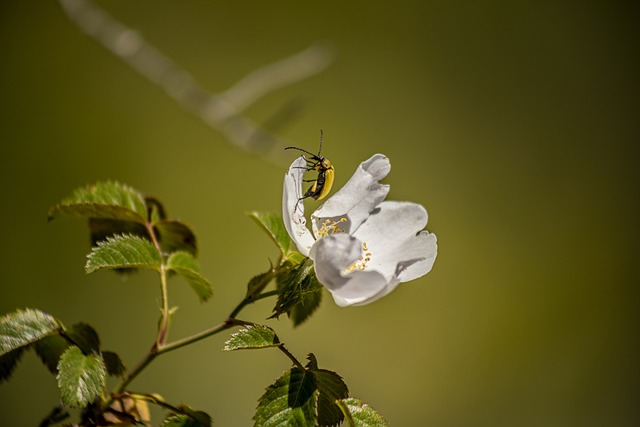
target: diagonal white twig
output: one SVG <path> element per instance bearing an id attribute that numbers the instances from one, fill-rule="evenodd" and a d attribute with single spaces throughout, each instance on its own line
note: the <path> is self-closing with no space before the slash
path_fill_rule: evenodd
<path id="1" fill-rule="evenodd" d="M 299 53 L 255 70 L 225 91 L 216 95 L 205 89 L 187 72 L 145 40 L 140 34 L 119 22 L 88 0 L 58 0 L 67 15 L 78 27 L 150 81 L 163 89 L 168 95 L 193 114 L 199 117 L 211 127 L 223 133 L 232 144 L 247 151 L 260 154 L 269 160 L 278 163 L 281 158 L 281 152 L 272 148 L 292 145 L 241 114 L 247 108 L 257 100 L 270 92 L 282 87 L 310 77 L 322 71 L 331 63 L 333 56 L 331 52 L 326 46 L 314 45 Z"/>

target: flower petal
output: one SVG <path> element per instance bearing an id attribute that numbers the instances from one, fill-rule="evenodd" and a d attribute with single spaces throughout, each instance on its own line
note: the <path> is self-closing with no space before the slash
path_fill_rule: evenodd
<path id="1" fill-rule="evenodd" d="M 294 160 L 284 178 L 283 189 L 282 215 L 286 230 L 296 245 L 300 253 L 308 257 L 311 246 L 314 244 L 315 240 L 312 234 L 306 226 L 306 220 L 304 216 L 304 203 L 301 199 L 302 195 L 302 182 L 304 174 L 306 171 L 306 159 L 302 156 Z"/>
<path id="2" fill-rule="evenodd" d="M 348 281 L 346 285 L 338 289 L 330 291 L 335 302 L 340 307 L 365 305 L 373 302 L 387 295 L 397 287 L 398 281 L 388 282 L 382 275 L 375 271 L 359 271 L 359 270 L 348 274 Z"/>
<path id="3" fill-rule="evenodd" d="M 426 210 L 419 204 L 408 202 L 385 201 L 378 206 L 361 226 L 353 233 L 356 238 L 366 243 L 371 258 L 367 265 L 367 269 L 378 271 L 386 277 L 388 281 L 393 281 L 396 277 L 399 282 L 404 282 L 418 278 L 430 271 L 437 255 L 437 243 L 436 236 L 423 229 L 427 223 L 428 217 Z"/>
<path id="4" fill-rule="evenodd" d="M 344 217 L 348 218 L 351 230 L 356 229 L 367 217 L 374 208 L 385 199 L 389 191 L 389 185 L 380 184 L 378 181 L 384 178 L 390 172 L 390 163 L 387 157 L 381 154 L 376 154 L 369 159 L 361 163 L 355 173 L 345 185 L 322 205 L 311 217 L 314 232 L 320 228 L 325 219 L 335 220 Z"/>
<path id="5" fill-rule="evenodd" d="M 363 305 L 378 299 L 380 294 L 384 294 L 387 287 L 392 285 L 381 274 L 375 271 L 357 271 L 344 273 L 346 269 L 354 263 L 361 255 L 362 242 L 347 234 L 337 234 L 322 238 L 313 245 L 310 255 L 314 262 L 314 267 L 317 278 L 331 293 L 337 305 L 343 307 L 351 305 Z"/>

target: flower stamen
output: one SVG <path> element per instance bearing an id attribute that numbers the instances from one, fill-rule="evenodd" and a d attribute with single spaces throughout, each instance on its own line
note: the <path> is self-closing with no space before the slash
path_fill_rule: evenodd
<path id="1" fill-rule="evenodd" d="M 340 228 L 340 224 L 347 222 L 347 218 L 342 217 L 337 221 L 333 221 L 329 219 L 325 219 L 322 223 L 320 228 L 316 232 L 318 240 L 323 237 L 329 236 L 331 234 L 341 233 L 345 233 L 347 230 Z"/>
<path id="2" fill-rule="evenodd" d="M 367 268 L 368 264 L 371 260 L 372 254 L 369 250 L 366 242 L 362 242 L 362 251 L 364 254 L 359 257 L 357 261 L 350 265 L 346 270 L 348 272 L 352 272 L 358 270 L 363 271 Z"/>

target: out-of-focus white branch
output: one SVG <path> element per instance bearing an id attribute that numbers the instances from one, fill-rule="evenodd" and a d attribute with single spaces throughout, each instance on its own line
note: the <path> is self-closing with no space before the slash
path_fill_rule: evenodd
<path id="1" fill-rule="evenodd" d="M 260 98 L 274 90 L 307 78 L 324 70 L 331 62 L 333 58 L 331 51 L 326 46 L 314 45 L 299 53 L 255 70 L 225 91 L 219 94 L 213 94 L 203 87 L 187 72 L 145 40 L 140 34 L 119 22 L 88 0 L 58 0 L 72 22 L 150 81 L 159 86 L 172 98 L 213 128 L 223 133 L 231 143 L 245 150 L 262 155 L 273 162 L 281 158 L 280 152 L 274 152 L 273 148 L 292 145 L 241 114 L 247 108 Z"/>

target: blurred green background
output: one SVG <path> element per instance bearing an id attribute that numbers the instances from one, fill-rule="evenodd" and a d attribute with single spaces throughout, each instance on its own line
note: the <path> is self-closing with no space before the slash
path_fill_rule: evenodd
<path id="1" fill-rule="evenodd" d="M 325 154 L 337 167 L 336 187 L 342 185 L 360 162 L 379 151 L 391 158 L 390 199 L 416 201 L 426 206 L 430 215 L 429 229 L 439 237 L 439 254 L 433 272 L 369 306 L 339 310 L 328 296 L 309 322 L 294 330 L 286 319 L 268 322 L 299 358 L 314 351 L 322 367 L 340 372 L 354 395 L 374 406 L 395 426 L 630 426 L 640 424 L 638 304 L 638 78 L 637 13 L 620 2 L 445 2 L 406 1 L 390 3 L 289 2 L 121 1 L 99 2 L 115 17 L 135 29 L 213 92 L 221 91 L 257 67 L 300 51 L 316 41 L 331 43 L 337 59 L 324 73 L 273 93 L 249 109 L 250 117 L 262 122 L 291 99 L 305 100 L 305 113 L 280 134 L 298 145 L 315 151 L 320 127 L 325 130 Z M 172 215 L 190 224 L 199 236 L 202 271 L 215 285 L 214 301 L 201 305 L 178 278 L 171 282 L 171 302 L 180 307 L 170 336 L 178 338 L 219 322 L 242 297 L 249 277 L 265 270 L 278 251 L 243 212 L 250 210 L 279 212 L 285 163 L 278 167 L 231 147 L 223 136 L 180 108 L 161 91 L 77 29 L 54 2 L 3 2 L 0 8 L 1 225 L 0 314 L 25 306 L 47 310 L 68 325 L 87 320 L 101 333 L 104 348 L 119 352 L 131 367 L 154 341 L 159 299 L 156 275 L 146 271 L 124 281 L 104 271 L 86 277 L 82 270 L 89 240 L 82 221 L 46 221 L 47 208 L 79 186 L 101 179 L 116 179 L 162 199 Z M 222 353 L 225 336 L 217 336 L 157 360 L 131 387 L 210 412 L 217 426 L 247 426 L 264 388 L 289 367 L 279 351 Z M 8 383 L 0 384 L 0 425 L 34 426 L 56 402 L 56 381 L 30 352 Z M 272 300 L 248 308 L 242 318 L 261 321 L 270 314 Z"/>

